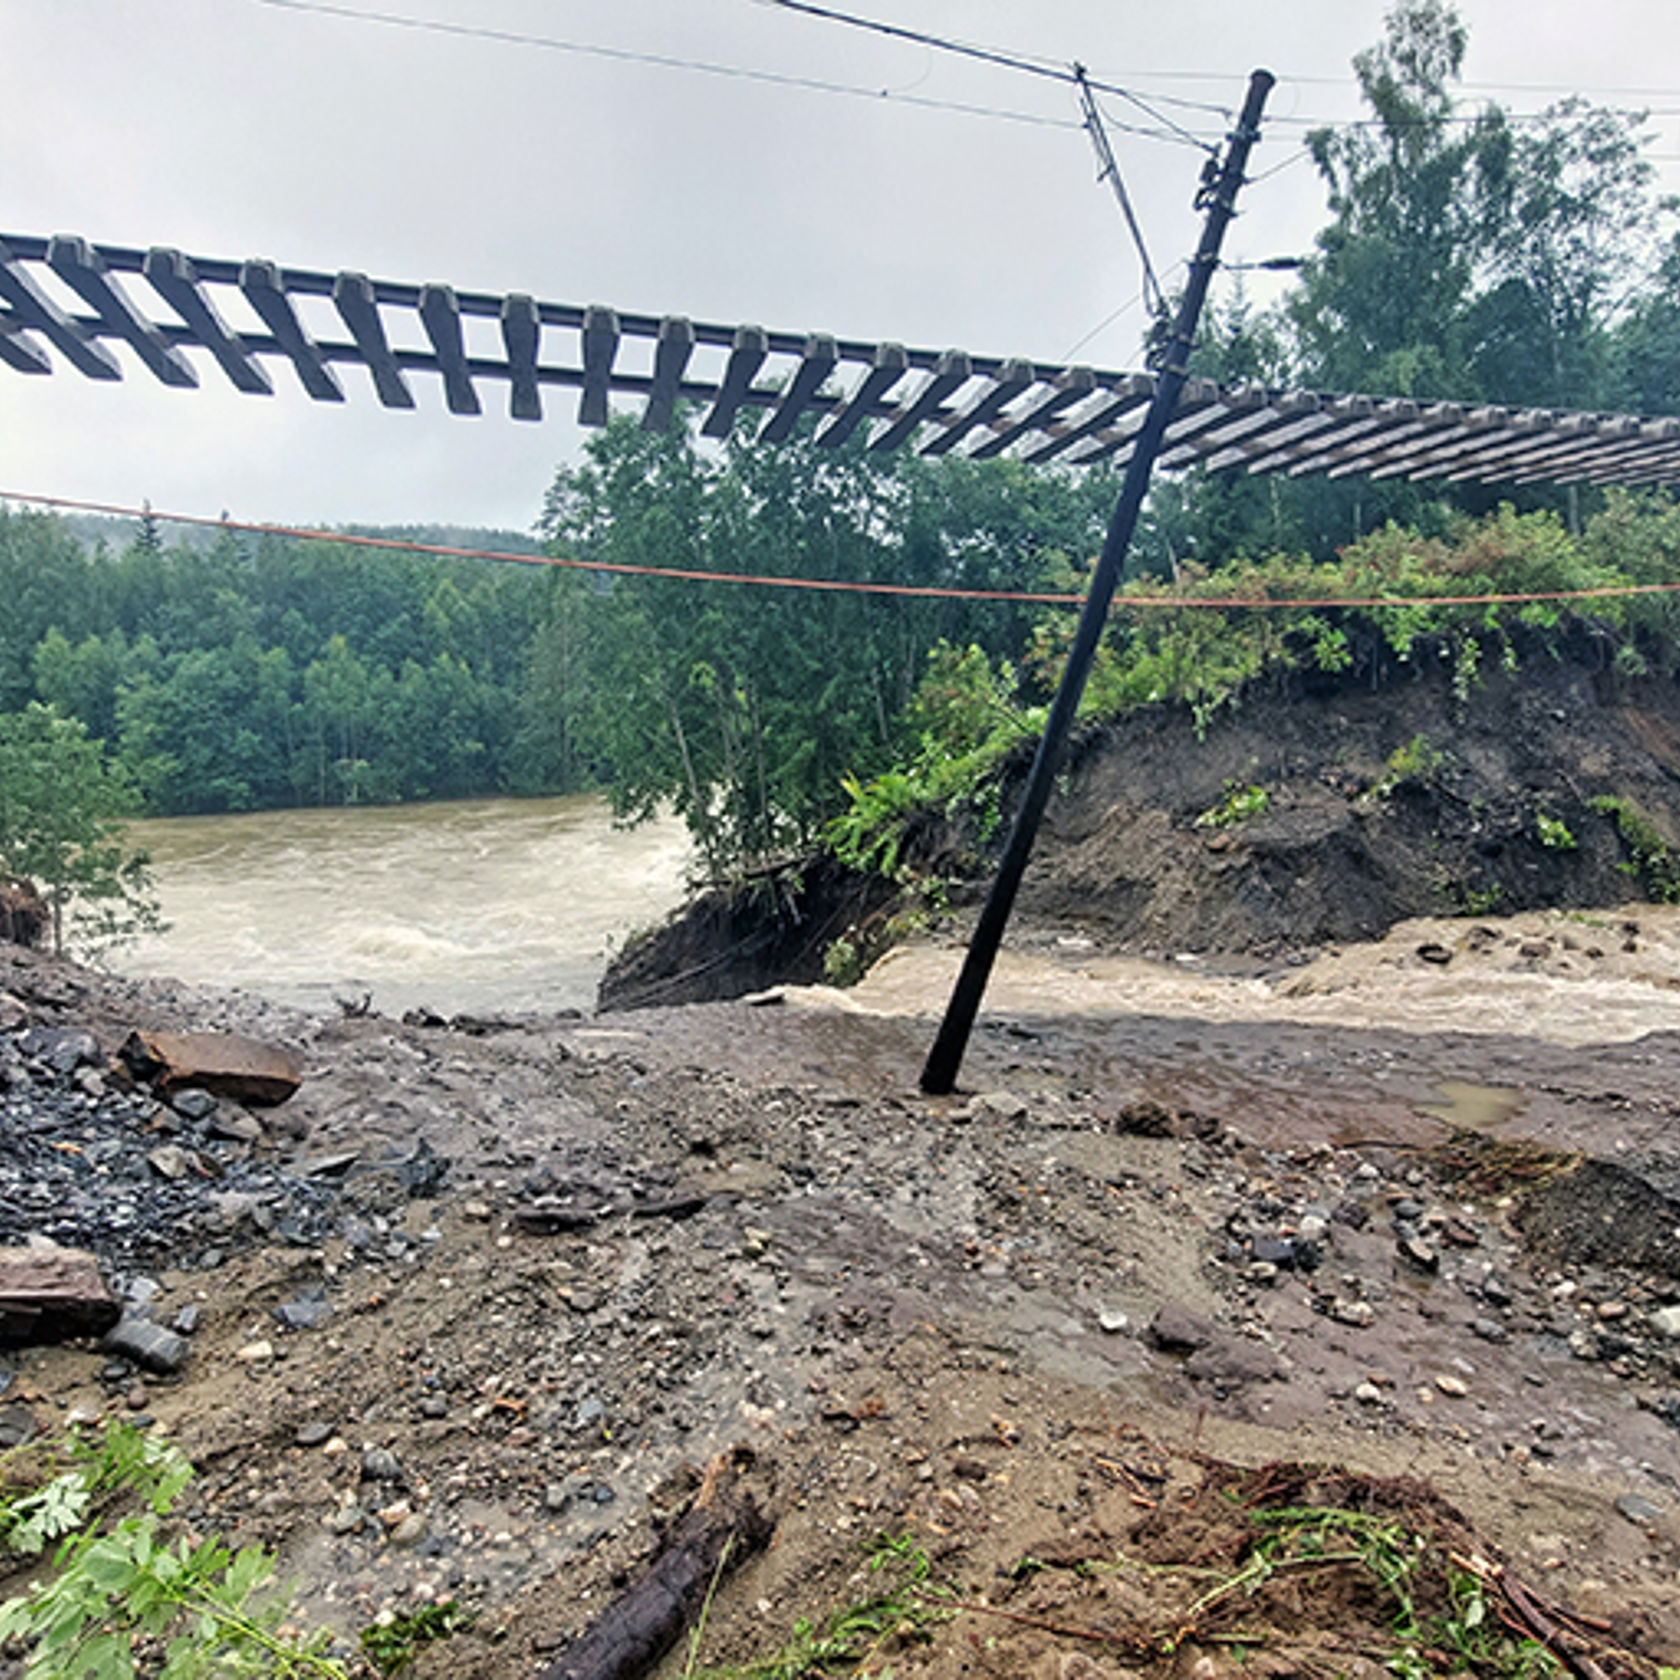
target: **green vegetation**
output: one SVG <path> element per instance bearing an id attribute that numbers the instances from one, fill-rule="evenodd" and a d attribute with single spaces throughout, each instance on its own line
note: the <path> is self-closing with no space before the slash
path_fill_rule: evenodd
<path id="1" fill-rule="evenodd" d="M 1217 804 L 1201 814 L 1196 820 L 1196 827 L 1223 829 L 1236 826 L 1264 813 L 1270 806 L 1270 795 L 1263 787 L 1251 784 L 1244 786 L 1233 780 L 1227 780 L 1223 797 Z"/>
<path id="2" fill-rule="evenodd" d="M 1399 1680 L 1429 1680 L 1443 1670 L 1493 1680 L 1547 1680 L 1563 1671 L 1558 1659 L 1535 1639 L 1512 1631 L 1502 1616 L 1495 1573 L 1474 1557 L 1461 1557 L 1427 1519 L 1326 1505 L 1243 1509 L 1229 1488 L 1228 1536 L 1237 1560 L 1226 1568 L 1197 1563 L 1150 1562 L 1124 1555 L 1070 1565 L 1076 1575 L 1128 1574 L 1149 1582 L 1157 1621 L 1111 1628 L 1073 1603 L 1059 1609 L 1000 1607 L 935 1576 L 929 1556 L 914 1535 L 879 1536 L 871 1548 L 870 1572 L 887 1577 L 887 1589 L 838 1610 L 822 1622 L 800 1618 L 787 1640 L 769 1656 L 739 1665 L 697 1670 L 692 1650 L 687 1674 L 706 1680 L 804 1680 L 832 1673 L 891 1673 L 893 1653 L 930 1640 L 951 1623 L 975 1621 L 1003 1631 L 1012 1624 L 1066 1639 L 1071 1649 L 1109 1648 L 1117 1658 L 1152 1672 L 1171 1665 L 1187 1642 L 1227 1647 L 1239 1665 L 1245 1650 L 1277 1649 L 1313 1629 L 1320 1613 Z M 1059 1567 L 1027 1554 L 1008 1572 L 1016 1581 L 1055 1573 Z M 962 1628 L 952 1635 L 955 1648 L 980 1647 L 982 1636 Z M 1351 1611 L 1358 1629 L 1344 1626 Z"/>
<path id="3" fill-rule="evenodd" d="M 1631 857 L 1621 868 L 1641 878 L 1652 899 L 1664 903 L 1680 903 L 1680 866 L 1667 839 L 1647 814 L 1633 800 L 1619 796 L 1601 796 L 1590 801 L 1592 809 L 1611 819 Z"/>
<path id="4" fill-rule="evenodd" d="M 47 1574 L 0 1606 L 0 1643 L 17 1640 L 28 1649 L 24 1680 L 129 1680 L 143 1669 L 181 1680 L 241 1675 L 287 1680 L 346 1680 L 346 1668 L 325 1654 L 328 1635 L 304 1636 L 285 1626 L 288 1598 L 274 1587 L 274 1558 L 256 1546 L 234 1552 L 217 1538 L 165 1533 L 162 1526 L 192 1475 L 182 1454 L 125 1425 L 110 1425 L 100 1443 L 75 1443 L 70 1468 L 49 1476 L 33 1448 L 5 1454 L 6 1485 L 0 1492 L 0 1532 L 10 1552 L 38 1556 L 53 1539 L 61 1541 Z"/>
<path id="5" fill-rule="evenodd" d="M 683 414 L 659 435 L 619 418 L 556 475 L 538 524 L 553 557 L 698 574 L 694 579 L 503 566 L 233 533 L 171 547 L 148 519 L 121 551 L 79 543 L 59 519 L 0 511 L 0 716 L 40 703 L 81 724 L 151 814 L 603 788 L 626 822 L 671 808 L 689 824 L 706 874 L 738 882 L 824 838 L 847 861 L 895 875 L 921 813 L 959 817 L 981 834 L 998 820 L 995 769 L 1038 725 L 1073 633 L 1071 611 L 939 591 L 1080 592 L 1115 498 L 1111 471 L 871 454 L 862 435 L 829 450 L 804 433 L 771 448 L 744 434 L 715 449 Z M 1680 244 L 1643 152 L 1644 120 L 1569 100 L 1530 122 L 1458 97 L 1467 31 L 1448 0 L 1394 0 L 1382 36 L 1353 66 L 1369 118 L 1308 137 L 1328 198 L 1327 217 L 1295 286 L 1270 310 L 1238 296 L 1209 317 L 1194 371 L 1221 380 L 1459 401 L 1680 413 Z M 1083 704 L 1088 721 L 1152 703 L 1185 705 L 1200 732 L 1255 684 L 1320 686 L 1429 665 L 1464 699 L 1493 670 L 1591 640 L 1620 679 L 1680 671 L 1680 597 L 1605 597 L 1578 606 L 1488 597 L 1680 583 L 1680 511 L 1666 499 L 1526 489 L 1507 507 L 1472 487 L 1437 495 L 1398 481 L 1315 481 L 1191 473 L 1158 483 Z M 895 598 L 703 580 L 721 575 L 927 588 Z"/>
<path id="6" fill-rule="evenodd" d="M 854 1674 L 891 1671 L 872 1669 L 888 1645 L 924 1642 L 934 1628 L 951 1620 L 958 1610 L 956 1589 L 933 1578 L 930 1556 L 911 1533 L 880 1535 L 869 1545 L 868 1569 L 884 1589 L 838 1611 L 821 1624 L 799 1619 L 785 1645 L 770 1657 L 743 1666 L 697 1670 L 699 1680 L 799 1680 L 839 1672 Z"/>
<path id="7" fill-rule="evenodd" d="M 95 947 L 112 944 L 159 925 L 144 854 L 126 847 L 121 819 L 134 811 L 136 800 L 123 767 L 111 763 L 80 720 L 63 717 L 50 707 L 32 701 L 22 712 L 0 715 L 0 880 L 34 882 L 50 906 L 55 953 L 64 951 L 67 913 L 75 905 L 82 909 L 77 931 L 83 943 Z"/>
<path id="8" fill-rule="evenodd" d="M 453 1599 L 424 1606 L 412 1612 L 384 1616 L 362 1632 L 360 1642 L 362 1650 L 384 1676 L 395 1675 L 412 1663 L 422 1646 L 448 1637 L 472 1625 L 477 1620 L 476 1613 L 462 1608 Z"/>
<path id="9" fill-rule="evenodd" d="M 1434 748 L 1421 732 L 1392 753 L 1386 763 L 1384 773 L 1369 789 L 1369 798 L 1380 801 L 1388 799 L 1402 784 L 1426 781 L 1446 764 L 1446 755 Z"/>
<path id="10" fill-rule="evenodd" d="M 1543 810 L 1537 810 L 1535 816 L 1537 832 L 1541 845 L 1550 850 L 1575 850 L 1578 843 L 1575 836 L 1565 823 Z"/>

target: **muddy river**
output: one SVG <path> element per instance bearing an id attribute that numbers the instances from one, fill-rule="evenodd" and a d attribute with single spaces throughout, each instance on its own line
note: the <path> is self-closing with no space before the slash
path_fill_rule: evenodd
<path id="1" fill-rule="evenodd" d="M 601 800 L 577 797 L 263 813 L 141 822 L 134 833 L 151 854 L 168 931 L 116 955 L 119 971 L 252 989 L 279 1001 L 332 1012 L 334 998 L 362 999 L 390 1015 L 420 1004 L 447 1014 L 589 1009 L 609 953 L 636 929 L 655 923 L 681 901 L 691 853 L 681 823 L 668 819 L 629 830 L 615 828 Z M 992 1013 L 1073 1016 L 1149 1015 L 1229 1022 L 1290 1021 L 1304 1025 L 1523 1035 L 1566 1045 L 1623 1042 L 1680 1026 L 1680 907 L 1634 904 L 1615 909 L 1405 922 L 1376 944 L 1323 949 L 1291 964 L 1245 965 L 1189 954 L 1163 962 L 1103 953 L 1077 932 L 1016 926 L 995 972 L 986 1005 Z M 947 941 L 893 952 L 852 992 L 818 994 L 831 1008 L 892 1016 L 937 1016 L 947 998 L 961 949 Z"/>
<path id="2" fill-rule="evenodd" d="M 658 921 L 681 899 L 690 851 L 682 824 L 666 819 L 629 830 L 615 828 L 605 804 L 592 796 L 287 811 L 146 821 L 134 825 L 134 838 L 150 852 L 167 932 L 116 954 L 111 965 L 127 975 L 171 975 L 194 983 L 251 988 L 283 1002 L 331 1012 L 334 998 L 371 995 L 374 1007 L 391 1014 L 419 1004 L 447 1013 L 589 1008 L 609 951 L 635 929 Z"/>

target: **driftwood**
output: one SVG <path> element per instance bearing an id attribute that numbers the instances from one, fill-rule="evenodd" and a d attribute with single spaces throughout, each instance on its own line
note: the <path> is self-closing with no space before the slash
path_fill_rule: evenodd
<path id="1" fill-rule="evenodd" d="M 105 1288 L 95 1256 L 80 1250 L 60 1248 L 0 1247 L 0 1342 L 56 1342 L 81 1336 L 102 1334 L 118 1321 L 121 1309 Z"/>
<path id="2" fill-rule="evenodd" d="M 617 1598 L 541 1676 L 539 1680 L 638 1680 L 652 1669 L 699 1614 L 717 1579 L 768 1542 L 773 1526 L 739 1484 L 737 1454 L 725 1452 L 710 1460 L 694 1503 L 671 1530 L 655 1560 L 632 1586 Z"/>

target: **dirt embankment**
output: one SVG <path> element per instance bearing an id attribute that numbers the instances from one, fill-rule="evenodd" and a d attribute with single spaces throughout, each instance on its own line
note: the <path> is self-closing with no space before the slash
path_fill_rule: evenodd
<path id="1" fill-rule="evenodd" d="M 1380 685 L 1322 683 L 1287 696 L 1253 691 L 1198 736 L 1185 708 L 1145 708 L 1077 742 L 1021 891 L 1017 915 L 1030 924 L 1074 929 L 1112 952 L 1292 955 L 1331 943 L 1378 939 L 1403 918 L 1617 905 L 1651 883 L 1653 842 L 1672 847 L 1680 834 L 1680 688 L 1670 681 L 1618 679 L 1586 644 L 1565 654 L 1533 653 L 1518 672 L 1492 671 L 1464 697 L 1455 696 L 1445 662 L 1427 661 Z M 820 973 L 824 946 L 840 935 L 876 948 L 893 906 L 827 863 L 744 899 L 709 897 L 621 957 L 602 984 L 603 1009 L 739 996 L 779 979 L 804 983 Z M 956 879 L 951 902 L 959 910 L 985 889 L 987 857 L 970 839 L 938 825 L 921 839 L 925 861 Z M 1643 850 L 1629 843 L 1627 814 L 1650 825 Z M 1620 801 L 1623 821 L 1594 802 Z"/>

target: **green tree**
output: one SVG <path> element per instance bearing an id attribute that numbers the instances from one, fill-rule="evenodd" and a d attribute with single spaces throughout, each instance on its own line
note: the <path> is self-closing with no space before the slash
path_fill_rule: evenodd
<path id="1" fill-rule="evenodd" d="M 0 874 L 35 885 L 51 907 L 55 953 L 65 950 L 67 914 L 74 905 L 79 911 L 77 937 L 92 947 L 120 941 L 159 925 L 144 854 L 126 846 L 123 820 L 137 804 L 130 782 L 80 723 L 38 703 L 31 703 L 21 712 L 0 714 Z"/>
<path id="2" fill-rule="evenodd" d="M 1487 228 L 1491 124 L 1503 157 L 1509 137 L 1490 115 L 1465 122 L 1452 96 L 1467 45 L 1467 31 L 1448 0 L 1399 0 L 1387 18 L 1383 42 L 1355 56 L 1354 69 L 1373 121 L 1312 132 L 1307 142 L 1328 190 L 1331 221 L 1320 234 L 1287 306 L 1303 370 L 1320 388 L 1424 397 L 1467 395 L 1466 313 Z"/>

